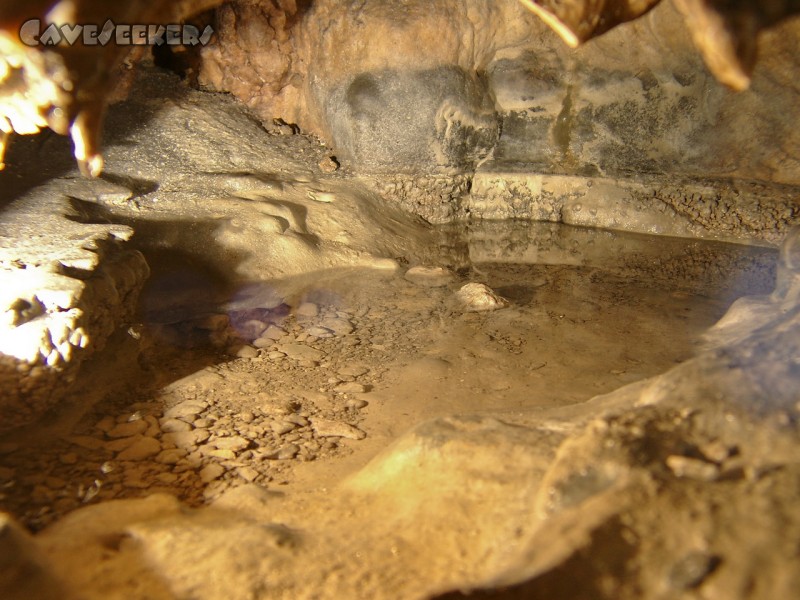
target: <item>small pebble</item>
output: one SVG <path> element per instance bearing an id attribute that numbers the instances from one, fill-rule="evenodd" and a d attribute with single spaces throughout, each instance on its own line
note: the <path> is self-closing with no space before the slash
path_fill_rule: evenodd
<path id="1" fill-rule="evenodd" d="M 258 349 L 250 345 L 246 345 L 238 349 L 235 354 L 238 358 L 249 359 L 258 358 Z"/>

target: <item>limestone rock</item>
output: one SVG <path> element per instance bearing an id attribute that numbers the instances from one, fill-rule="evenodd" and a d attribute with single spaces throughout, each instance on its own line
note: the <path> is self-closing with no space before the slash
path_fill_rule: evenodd
<path id="1" fill-rule="evenodd" d="M 460 288 L 455 294 L 455 298 L 462 308 L 468 312 L 480 312 L 498 310 L 509 306 L 508 300 L 499 296 L 486 285 L 478 283 L 469 283 Z"/>

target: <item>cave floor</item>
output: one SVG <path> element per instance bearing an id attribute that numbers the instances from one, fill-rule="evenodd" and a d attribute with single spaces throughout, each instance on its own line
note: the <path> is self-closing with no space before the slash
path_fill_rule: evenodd
<path id="1" fill-rule="evenodd" d="M 26 537 L 3 520 L 1 556 L 13 556 L 9 598 L 123 599 L 402 598 L 461 597 L 456 590 L 499 589 L 522 582 L 515 598 L 785 598 L 797 596 L 796 539 L 800 539 L 797 380 L 797 236 L 781 258 L 784 281 L 776 287 L 776 249 L 528 222 L 481 222 L 435 229 L 371 191 L 345 167 L 328 173 L 332 152 L 309 137 L 269 132 L 229 97 L 177 88 L 163 73 L 111 115 L 104 178 L 88 181 L 58 164 L 39 174 L 37 156 L 68 156 L 69 149 L 54 135 L 18 142 L 10 149 L 7 176 L 32 168 L 36 177 L 7 188 L 4 217 L 19 237 L 18 223 L 60 219 L 87 228 L 126 230 L 118 244 L 144 255 L 151 270 L 134 323 L 127 323 L 81 364 L 78 383 L 41 421 L 0 436 L 0 507 L 37 535 Z M 507 308 L 471 313 L 455 297 L 466 283 L 483 283 L 508 300 Z M 62 266 L 82 237 L 65 237 L 60 225 L 33 250 L 53 245 Z M 101 314 L 109 309 L 100 288 L 90 287 L 73 309 Z M 113 273 L 113 246 L 96 263 Z M 408 272 L 417 266 L 445 269 L 427 276 Z"/>
<path id="2" fill-rule="evenodd" d="M 141 322 L 114 336 L 101 356 L 89 363 L 81 386 L 43 422 L 11 435 L 0 445 L 3 488 L 0 506 L 35 531 L 86 504 L 166 492 L 193 506 L 211 502 L 231 487 L 254 483 L 270 490 L 307 492 L 329 487 L 348 477 L 409 429 L 432 418 L 461 414 L 490 415 L 521 424 L 547 409 L 575 404 L 660 373 L 692 356 L 705 331 L 722 316 L 737 294 L 767 293 L 773 285 L 773 250 L 533 223 L 487 223 L 441 230 L 437 249 L 431 252 L 447 269 L 433 276 L 403 277 L 404 269 L 340 269 L 278 280 L 242 283 L 224 289 L 183 258 L 170 261 L 160 256 L 140 303 Z M 508 308 L 472 313 L 456 302 L 454 292 L 468 282 L 483 282 L 509 301 Z"/>

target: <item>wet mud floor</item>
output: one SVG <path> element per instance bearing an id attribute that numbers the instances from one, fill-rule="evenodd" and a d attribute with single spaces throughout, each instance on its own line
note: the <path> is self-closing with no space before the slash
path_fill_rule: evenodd
<path id="1" fill-rule="evenodd" d="M 61 407 L 38 424 L 0 439 L 0 506 L 34 531 L 89 503 L 169 492 L 193 507 L 212 501 L 229 488 L 251 482 L 284 492 L 326 489 L 349 476 L 413 425 L 442 415 L 491 413 L 521 423 L 541 409 L 578 403 L 662 372 L 693 355 L 705 330 L 741 295 L 769 293 L 774 283 L 775 252 L 771 249 L 528 223 L 486 223 L 443 230 L 426 266 L 446 267 L 448 276 L 408 277 L 401 257 L 396 270 L 337 269 L 284 280 L 228 284 L 191 265 L 191 256 L 149 253 L 152 281 L 141 297 L 141 321 L 118 333 L 84 369 L 82 384 Z M 486 284 L 511 303 L 506 309 L 471 313 L 454 300 L 454 292 L 471 281 Z"/>

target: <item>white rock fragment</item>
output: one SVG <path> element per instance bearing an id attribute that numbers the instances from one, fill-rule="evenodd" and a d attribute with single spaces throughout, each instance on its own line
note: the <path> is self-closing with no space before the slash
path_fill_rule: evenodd
<path id="1" fill-rule="evenodd" d="M 451 271 L 442 267 L 416 266 L 409 269 L 404 276 L 405 279 L 417 285 L 424 287 L 441 287 L 446 285 L 453 281 L 454 277 Z"/>
<path id="2" fill-rule="evenodd" d="M 478 312 L 491 311 L 505 308 L 509 306 L 509 301 L 498 295 L 486 285 L 478 283 L 470 283 L 465 285 L 455 293 L 455 297 L 458 302 L 466 312 Z"/>

